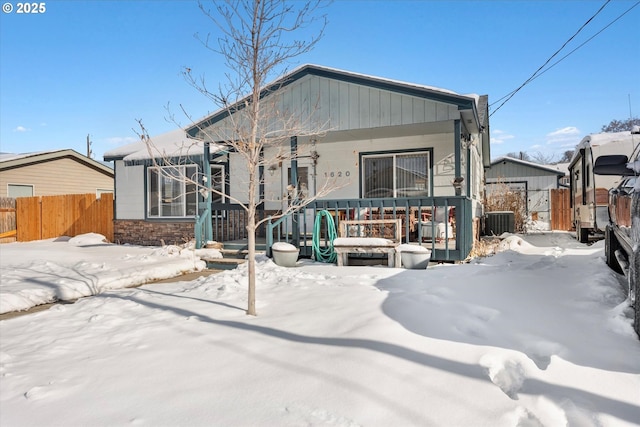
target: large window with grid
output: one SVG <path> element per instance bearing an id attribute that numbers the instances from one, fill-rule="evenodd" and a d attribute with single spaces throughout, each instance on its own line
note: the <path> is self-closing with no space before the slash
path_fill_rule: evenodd
<path id="1" fill-rule="evenodd" d="M 363 155 L 362 160 L 362 179 L 363 197 L 368 198 L 425 197 L 429 196 L 430 178 L 431 174 L 429 152 L 395 153 Z"/>
<path id="2" fill-rule="evenodd" d="M 198 168 L 195 164 L 187 166 L 155 167 L 148 168 L 147 185 L 147 194 L 148 198 L 147 203 L 148 217 L 153 218 L 163 218 L 192 217 L 196 215 L 197 205 L 197 195 L 196 184 L 185 182 L 179 177 L 186 176 L 197 179 Z"/>

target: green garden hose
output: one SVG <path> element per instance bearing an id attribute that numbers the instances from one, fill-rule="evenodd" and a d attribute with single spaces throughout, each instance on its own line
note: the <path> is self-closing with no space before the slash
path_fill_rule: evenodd
<path id="1" fill-rule="evenodd" d="M 333 217 L 330 212 L 326 210 L 322 210 L 317 213 L 315 218 L 314 229 L 312 240 L 313 255 L 315 260 L 318 261 L 328 263 L 333 263 L 338 259 L 333 247 L 333 240 L 337 237 L 335 223 Z M 326 219 L 326 240 L 330 244 L 325 248 L 320 248 L 321 225 L 323 215 Z"/>

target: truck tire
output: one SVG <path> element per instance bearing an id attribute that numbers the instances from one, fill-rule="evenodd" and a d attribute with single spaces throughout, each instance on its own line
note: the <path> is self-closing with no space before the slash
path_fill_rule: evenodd
<path id="1" fill-rule="evenodd" d="M 622 270 L 614 253 L 620 248 L 617 238 L 610 225 L 605 226 L 605 257 L 606 263 L 610 268 L 619 273 L 622 273 Z"/>

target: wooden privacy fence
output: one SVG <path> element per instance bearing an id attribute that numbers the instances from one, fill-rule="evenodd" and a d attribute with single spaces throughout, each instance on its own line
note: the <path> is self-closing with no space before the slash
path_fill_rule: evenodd
<path id="1" fill-rule="evenodd" d="M 14 242 L 16 239 L 16 199 L 12 198 L 2 197 L 0 199 L 0 243 Z"/>
<path id="2" fill-rule="evenodd" d="M 98 200 L 94 193 L 51 196 L 45 196 L 16 198 L 16 225 L 18 241 L 27 241 L 45 239 L 61 236 L 67 236 L 71 237 L 81 234 L 93 232 L 104 235 L 109 241 L 113 241 L 113 193 L 103 193 Z"/>
<path id="3" fill-rule="evenodd" d="M 552 230 L 558 230 L 567 231 L 573 228 L 571 221 L 570 190 L 565 188 L 563 189 L 550 189 L 551 197 L 551 201 L 550 205 L 551 213 L 551 226 Z"/>

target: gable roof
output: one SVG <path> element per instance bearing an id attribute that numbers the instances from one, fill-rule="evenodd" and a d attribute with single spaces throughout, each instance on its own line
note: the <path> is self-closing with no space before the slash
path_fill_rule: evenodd
<path id="1" fill-rule="evenodd" d="M 469 95 L 461 95 L 450 90 L 378 77 L 312 64 L 305 64 L 285 75 L 266 85 L 261 91 L 261 98 L 277 90 L 283 88 L 309 75 L 322 77 L 337 81 L 356 84 L 389 91 L 457 106 L 458 110 L 469 112 L 479 127 L 485 127 L 488 117 L 482 112 L 482 121 L 478 110 L 481 102 L 487 103 L 487 96 Z M 186 129 L 189 136 L 195 137 L 200 129 L 211 126 L 227 117 L 234 111 L 238 111 L 244 108 L 247 96 L 230 107 L 221 109 L 210 115 L 205 117 Z"/>
<path id="2" fill-rule="evenodd" d="M 564 176 L 565 173 L 552 166 L 543 165 L 510 157 L 508 156 L 503 156 L 496 159 L 491 162 L 491 167 L 499 164 L 504 162 L 508 162 L 532 168 L 553 174 L 559 176 Z"/>
<path id="3" fill-rule="evenodd" d="M 114 172 L 112 168 L 97 161 L 81 154 L 71 149 L 64 149 L 62 150 L 45 151 L 37 152 L 16 154 L 10 153 L 0 153 L 0 171 L 13 169 L 26 166 L 67 158 L 72 159 L 108 176 L 114 178 Z"/>

